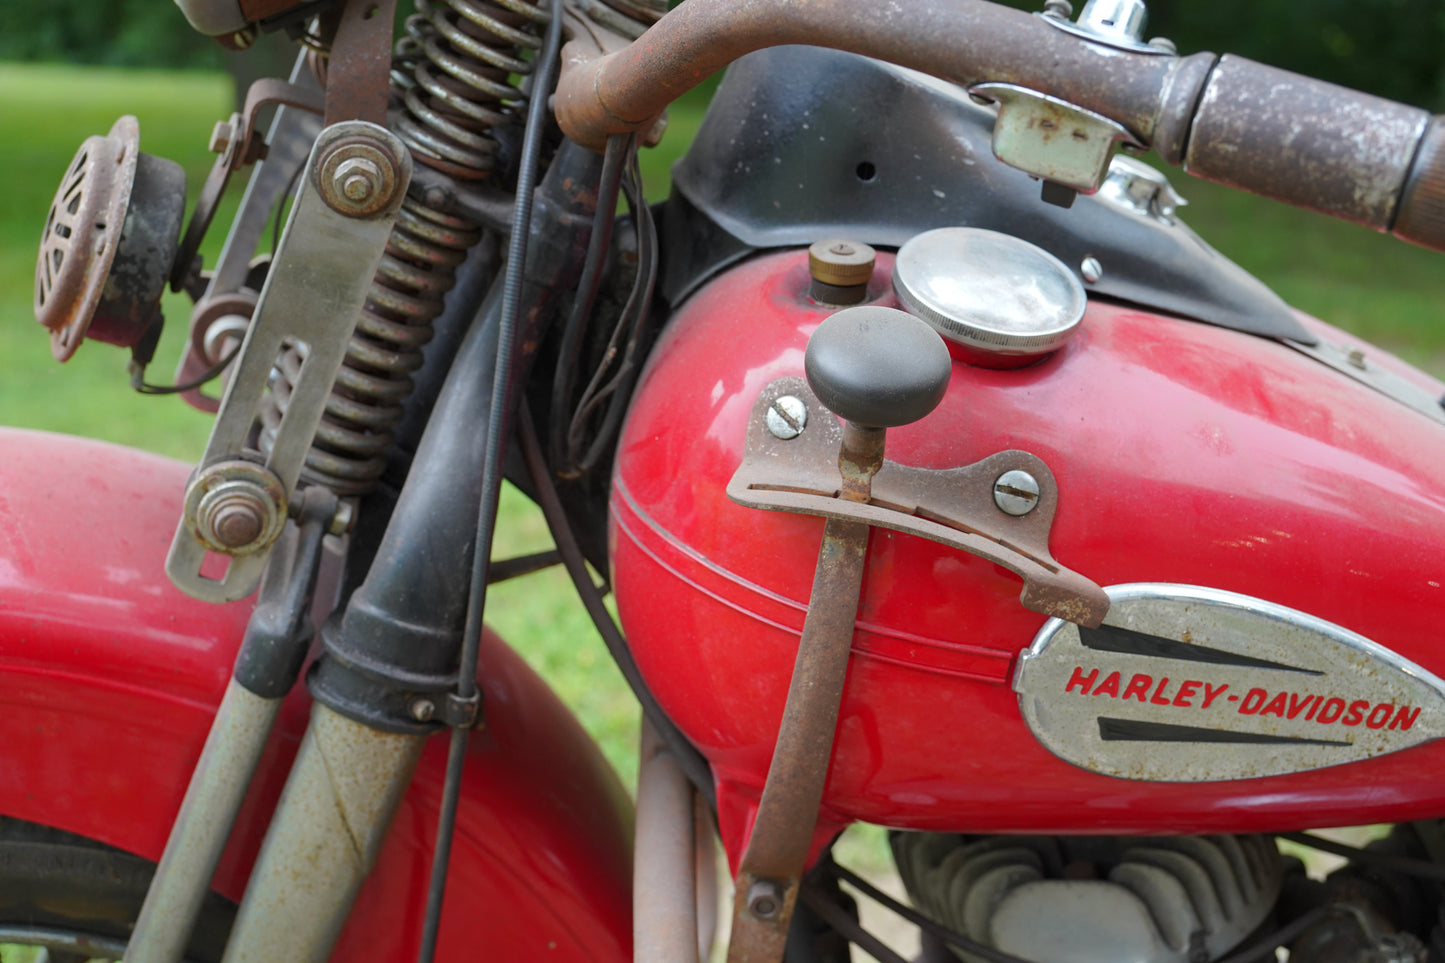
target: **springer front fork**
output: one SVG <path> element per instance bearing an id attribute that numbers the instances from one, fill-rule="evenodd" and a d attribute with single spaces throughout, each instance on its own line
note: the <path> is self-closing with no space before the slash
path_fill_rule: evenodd
<path id="1" fill-rule="evenodd" d="M 302 463 L 410 181 L 411 157 L 396 136 L 373 124 L 350 120 L 323 129 L 301 170 L 300 185 L 284 235 L 267 275 L 205 454 L 188 487 L 185 513 L 166 566 L 174 582 L 192 595 L 218 600 L 244 597 L 266 575 L 230 682 L 127 951 L 126 961 L 178 961 L 285 694 L 293 687 L 310 645 L 312 607 L 326 536 L 344 533 L 352 507 L 320 485 L 296 491 Z M 377 851 L 425 738 L 373 731 L 318 705 L 238 919 L 226 959 L 325 959 Z M 290 411 L 267 458 L 261 457 L 247 444 L 277 358 L 299 344 L 306 361 L 290 394 Z M 326 759 L 346 760 L 345 779 L 334 778 Z M 220 574 L 209 569 L 217 555 L 230 560 Z M 306 867 L 312 879 L 299 879 L 296 867 Z"/>
<path id="2" fill-rule="evenodd" d="M 206 598 L 241 597 L 261 578 L 260 597 L 229 685 L 125 959 L 164 963 L 178 960 L 282 700 L 294 684 L 311 647 L 314 588 L 326 545 L 349 525 L 353 501 L 337 497 L 311 442 L 352 412 L 327 392 L 357 368 L 355 329 L 390 320 L 384 314 L 410 311 L 408 299 L 379 290 L 379 276 L 405 274 L 395 263 L 418 249 L 397 224 L 438 185 L 433 169 L 420 186 L 412 176 L 409 147 L 384 129 L 361 121 L 325 126 L 301 169 L 300 188 L 258 301 L 207 452 L 191 483 L 186 518 L 177 533 L 169 568 L 178 585 Z M 383 533 L 359 536 L 365 578 L 321 631 L 322 650 L 307 678 L 316 706 L 236 919 L 225 960 L 326 960 L 376 857 L 428 736 L 446 727 L 469 727 L 479 721 L 480 703 L 456 696 L 486 447 L 504 299 L 499 281 L 484 296 L 478 280 L 493 273 L 495 245 L 476 244 L 466 261 L 443 265 L 447 288 L 459 272 L 458 292 L 435 322 L 445 348 L 434 365 L 450 371 L 433 400 L 399 410 L 389 430 L 411 432 L 416 451 Z M 569 244 L 532 245 L 519 297 L 523 327 L 511 363 L 523 371 L 563 293 L 575 285 L 594 212 L 600 157 L 564 145 L 537 191 L 533 237 L 568 238 Z M 505 223 L 505 209 L 492 193 L 453 186 L 447 204 Z M 299 357 L 283 377 L 283 413 L 268 425 L 280 371 Z M 222 552 L 230 564 L 219 574 L 211 567 Z M 251 425 L 261 422 L 260 452 Z"/>
<path id="3" fill-rule="evenodd" d="M 326 960 L 376 857 L 428 736 L 442 728 L 475 724 L 480 704 L 455 696 L 482 472 L 502 302 L 499 284 L 483 299 L 478 281 L 495 267 L 495 244 L 484 244 L 478 224 L 506 225 L 512 201 L 494 188 L 468 180 L 498 167 L 493 138 L 446 125 L 416 89 L 405 92 L 399 137 L 371 120 L 385 120 L 386 74 L 370 68 L 390 62 L 390 17 L 374 17 L 378 4 L 352 2 L 340 11 L 324 100 L 328 120 L 302 163 L 294 146 L 313 135 L 294 109 L 282 107 L 267 145 L 249 127 L 249 116 L 233 119 L 198 219 L 180 247 L 192 251 L 234 164 L 264 156 L 196 316 L 214 322 L 208 307 L 247 300 L 233 263 L 254 249 L 258 227 L 294 176 L 299 188 L 261 290 L 240 313 L 251 315 L 205 454 L 193 477 L 166 569 L 178 586 L 196 597 L 225 602 L 262 588 L 235 669 L 124 959 L 149 963 L 178 961 L 280 706 L 311 649 L 312 618 L 326 616 L 315 589 L 327 546 L 349 530 L 357 496 L 375 485 L 400 434 L 421 442 L 367 578 L 323 632 L 325 650 L 310 675 L 314 712 L 239 911 L 225 960 Z M 538 194 L 539 231 L 586 240 L 600 158 L 563 148 Z M 530 260 L 521 293 L 523 316 L 539 322 L 555 313 L 553 299 L 576 278 L 575 245 Z M 400 71 L 422 78 L 441 14 L 430 11 L 409 26 Z M 454 372 L 438 393 L 425 388 L 441 376 L 421 369 L 434 321 L 444 345 L 429 367 Z M 425 182 L 413 180 L 412 152 L 428 156 Z M 407 398 L 414 379 L 422 381 L 421 401 Z M 459 295 L 441 309 L 441 298 L 456 282 Z M 535 346 L 540 332 L 527 328 L 523 344 Z"/>

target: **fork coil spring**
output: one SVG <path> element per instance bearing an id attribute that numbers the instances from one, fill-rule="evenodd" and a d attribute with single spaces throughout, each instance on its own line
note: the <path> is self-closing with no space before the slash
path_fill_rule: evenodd
<path id="1" fill-rule="evenodd" d="M 411 374 L 423 364 L 422 351 L 468 249 L 482 237 L 482 229 L 466 220 L 432 210 L 414 195 L 406 197 L 305 463 L 303 479 L 326 485 L 341 495 L 365 494 L 381 476 L 412 385 Z M 393 92 L 401 92 L 404 106 L 394 124 L 415 159 L 461 179 L 482 179 L 497 171 L 499 149 L 493 130 L 519 121 L 508 105 L 524 99 L 521 91 L 507 82 L 509 75 L 527 75 L 533 67 L 521 52 L 540 49 L 539 34 L 550 18 L 546 7 L 523 0 L 416 0 L 418 13 L 408 18 L 405 37 L 398 43 L 392 71 Z M 270 401 L 261 415 L 261 444 L 270 450 L 304 359 L 304 347 L 295 344 L 284 351 L 272 377 Z"/>

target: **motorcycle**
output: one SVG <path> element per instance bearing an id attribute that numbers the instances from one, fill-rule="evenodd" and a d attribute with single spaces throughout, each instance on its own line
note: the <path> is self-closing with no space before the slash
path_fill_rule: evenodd
<path id="1" fill-rule="evenodd" d="M 84 440 L 7 429 L 0 466 L 0 662 L 7 708 L 0 716 L 0 945 L 42 947 L 50 959 L 700 959 L 723 927 L 730 961 L 902 960 L 858 922 L 857 899 L 878 901 L 921 931 L 921 960 L 1256 960 L 1427 960 L 1445 955 L 1439 736 L 1445 733 L 1445 667 L 1434 643 L 1445 539 L 1444 385 L 1387 354 L 1295 310 L 1188 230 L 1166 177 L 1134 156 L 1148 150 L 1191 173 L 1441 248 L 1445 127 L 1426 113 L 1251 62 L 1145 41 L 1139 0 L 1050 1 L 1039 15 L 963 0 L 916 5 L 624 0 L 421 0 L 393 49 L 394 0 L 177 0 L 195 28 L 235 48 L 284 29 L 305 48 L 290 78 L 259 81 L 211 139 L 218 158 L 188 219 L 179 167 L 144 152 L 132 117 L 82 144 L 47 216 L 35 305 L 62 362 L 89 339 L 129 349 L 132 385 L 216 412 L 209 444 L 195 468 Z M 564 565 L 644 713 L 635 808 L 592 742 L 534 672 L 482 622 L 490 583 L 554 563 Z M 664 136 L 668 103 L 731 63 L 663 204 L 644 200 L 637 149 Z M 556 551 L 493 561 L 493 538 L 504 477 L 542 506 Z M 853 823 L 884 825 L 908 904 L 834 860 L 832 842 Z M 175 383 L 151 380 L 165 285 L 196 302 Z M 197 255 L 233 176 L 253 170 L 214 265 Z M 1342 851 L 1344 867 L 1315 880 L 1276 838 Z M 1393 827 L 1366 847 L 1338 847 L 1305 831 L 1366 823 Z M 714 838 L 735 884 L 727 921 L 715 921 Z M 274 252 L 258 256 L 270 216 L 286 210 Z"/>

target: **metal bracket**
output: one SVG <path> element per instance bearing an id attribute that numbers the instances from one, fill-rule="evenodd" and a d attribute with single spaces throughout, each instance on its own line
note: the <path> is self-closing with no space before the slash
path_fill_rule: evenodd
<path id="1" fill-rule="evenodd" d="M 212 135 L 211 148 L 219 154 L 202 188 L 190 221 L 183 236 L 172 268 L 171 283 L 173 292 L 185 289 L 198 251 L 232 175 L 243 167 L 265 159 L 268 147 L 256 128 L 258 112 L 267 105 L 286 106 L 321 113 L 321 96 L 313 84 L 302 82 L 295 84 L 275 78 L 263 78 L 251 84 L 241 111 L 232 115 L 229 121 L 218 123 Z"/>
<path id="2" fill-rule="evenodd" d="M 190 341 L 180 360 L 175 378 L 177 383 L 188 383 L 198 378 L 225 356 L 226 349 L 208 353 L 205 340 L 211 324 L 223 318 L 245 318 L 247 325 L 254 312 L 254 304 L 246 305 L 243 300 L 252 296 L 240 293 L 248 284 L 251 262 L 275 207 L 297 177 L 323 124 L 317 111 L 321 92 L 302 52 L 293 68 L 289 81 L 294 91 L 308 90 L 314 92 L 317 103 L 301 108 L 280 104 L 266 136 L 267 156 L 256 164 L 205 291 L 192 311 Z M 201 410 L 213 412 L 219 408 L 219 397 L 207 394 L 200 387 L 181 393 L 188 403 Z"/>
<path id="3" fill-rule="evenodd" d="M 313 147 L 300 188 L 205 451 L 193 477 L 194 485 L 219 461 L 254 460 L 275 477 L 288 502 L 294 497 L 297 480 L 410 180 L 411 158 L 403 143 L 385 128 L 354 120 L 324 128 Z M 255 589 L 270 553 L 266 546 L 240 545 L 222 576 L 202 575 L 208 549 L 191 532 L 197 520 L 182 516 L 165 565 L 173 584 L 191 596 L 207 601 L 224 602 L 243 598 Z M 337 192 L 336 185 L 319 182 L 335 155 L 361 147 L 373 158 L 384 158 L 389 169 L 374 189 L 388 194 L 378 209 L 348 215 L 324 197 Z M 247 440 L 262 403 L 277 355 L 288 341 L 305 344 L 305 359 L 268 458 L 247 452 Z"/>
<path id="4" fill-rule="evenodd" d="M 386 119 L 396 0 L 349 0 L 341 12 L 331 47 L 325 97 L 325 119 L 328 124 L 355 119 L 385 125 Z"/>
<path id="5" fill-rule="evenodd" d="M 464 698 L 454 693 L 447 693 L 438 708 L 437 719 L 448 726 L 455 728 L 474 728 L 480 719 L 481 709 L 481 697 L 479 691 L 470 697 Z"/>
<path id="6" fill-rule="evenodd" d="M 1117 143 L 1144 146 L 1125 127 L 1102 115 L 1080 108 L 1061 99 L 1009 83 L 980 83 L 969 88 L 970 96 L 999 105 L 991 146 L 998 159 L 1029 174 L 1080 193 L 1094 194 L 1104 182 Z"/>
<path id="7" fill-rule="evenodd" d="M 842 486 L 837 457 L 843 430 L 801 378 L 789 377 L 770 383 L 761 393 L 751 414 L 745 457 L 726 490 L 734 502 L 752 507 L 856 521 L 938 542 L 999 564 L 1025 579 L 1020 602 L 1032 611 L 1088 626 L 1101 624 L 1110 602 L 1100 586 L 1056 562 L 1049 552 L 1048 541 L 1059 494 L 1053 475 L 1042 459 L 1023 451 L 1003 451 L 964 468 L 929 470 L 899 465 L 886 459 L 873 480 L 870 504 L 837 498 Z M 1008 515 L 995 504 L 994 487 L 999 478 L 1011 470 L 1025 470 L 1039 482 L 1038 505 L 1023 515 Z M 811 413 L 798 436 L 786 440 L 775 437 L 766 425 L 767 413 L 778 399 L 790 395 L 802 400 Z"/>
<path id="8" fill-rule="evenodd" d="M 1142 0 L 1091 0 L 1080 15 L 1078 24 L 1067 19 L 1067 4 L 1061 9 L 1047 9 L 1038 15 L 1049 25 L 1093 43 L 1109 48 L 1154 56 L 1177 56 L 1173 43 L 1162 39 L 1146 42 L 1141 37 L 1147 15 Z"/>

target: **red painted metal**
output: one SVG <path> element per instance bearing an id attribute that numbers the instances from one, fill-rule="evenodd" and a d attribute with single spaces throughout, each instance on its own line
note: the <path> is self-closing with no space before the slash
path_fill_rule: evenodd
<path id="1" fill-rule="evenodd" d="M 249 611 L 248 603 L 218 606 L 193 601 L 170 586 L 162 569 L 188 468 L 177 462 L 105 444 L 43 433 L 0 429 L 0 814 L 54 826 L 157 860 L 227 679 Z M 471 740 L 440 947 L 443 959 L 471 958 L 483 944 L 492 960 L 630 960 L 631 813 L 625 792 L 589 738 L 541 680 L 495 635 L 486 634 L 480 662 L 487 726 Z M 416 956 L 446 753 L 444 740 L 434 740 L 424 756 L 381 857 L 337 949 L 337 959 L 404 959 Z M 305 697 L 299 693 L 288 705 L 213 885 L 229 898 L 238 899 L 305 723 Z"/>
<path id="2" fill-rule="evenodd" d="M 1302 610 L 1356 631 L 1445 676 L 1439 619 L 1445 592 L 1445 428 L 1274 341 L 1095 301 L 1071 344 L 1039 364 L 1009 372 L 954 364 L 948 395 L 933 416 L 889 433 L 888 458 L 909 465 L 948 469 L 1014 447 L 1039 455 L 1056 475 L 1061 493 L 1050 546 L 1059 562 L 1103 585 L 1156 580 L 1218 587 Z M 1027 731 L 1009 684 L 1015 659 L 1044 621 L 1018 604 L 1019 579 L 989 562 L 904 535 L 874 530 L 818 841 L 853 819 L 943 832 L 1238 832 L 1403 820 L 1445 814 L 1445 744 L 1432 744 L 1350 765 L 1287 776 L 1204 784 L 1143 783 L 1096 775 L 1051 756 Z M 637 661 L 658 699 L 715 767 L 724 838 L 734 862 L 754 814 L 781 715 L 823 524 L 820 519 L 741 508 L 723 492 L 741 458 L 746 418 L 760 390 L 777 377 L 801 375 L 805 339 L 830 310 L 809 302 L 806 251 L 763 256 L 730 271 L 694 295 L 665 332 L 641 383 L 621 445 L 613 499 L 614 586 Z M 887 304 L 891 256 L 879 255 L 876 302 Z M 1445 387 L 1393 360 L 1384 360 L 1438 395 Z"/>

